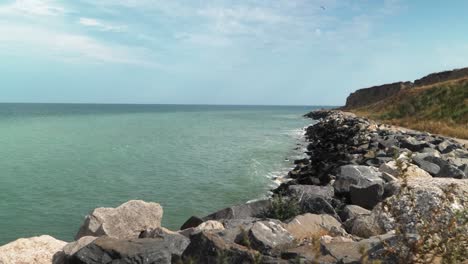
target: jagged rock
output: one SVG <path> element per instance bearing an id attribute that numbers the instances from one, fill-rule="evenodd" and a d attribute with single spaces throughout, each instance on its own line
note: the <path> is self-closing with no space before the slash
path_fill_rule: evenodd
<path id="1" fill-rule="evenodd" d="M 161 226 L 161 221 L 163 213 L 162 207 L 157 203 L 150 203 L 139 200 L 132 200 L 123 204 L 116 208 L 96 208 L 90 215 L 86 216 L 85 220 L 74 239 L 78 239 L 84 236 L 101 236 L 105 235 L 116 238 L 137 238 L 141 232 L 147 229 L 156 228 Z"/>
<path id="2" fill-rule="evenodd" d="M 195 216 L 191 216 L 180 228 L 180 230 L 183 230 L 189 228 L 196 227 L 202 223 L 205 222 L 200 218 Z"/>
<path id="3" fill-rule="evenodd" d="M 352 204 L 358 205 L 367 209 L 371 209 L 382 200 L 382 197 L 384 193 L 384 189 L 383 185 L 375 183 L 377 184 L 367 185 L 369 186 L 364 187 L 353 185 L 350 186 L 350 196 Z"/>
<path id="4" fill-rule="evenodd" d="M 455 178 L 460 179 L 465 178 L 465 173 L 459 169 L 455 166 L 451 164 L 447 161 L 441 158 L 433 156 L 429 156 L 425 158 L 424 159 L 424 160 L 432 163 L 437 165 L 440 169 L 437 173 L 432 176 L 438 177 L 451 178 Z"/>
<path id="5" fill-rule="evenodd" d="M 291 185 L 289 186 L 288 187 L 288 193 L 293 196 L 294 196 L 300 200 L 305 200 L 320 197 L 326 200 L 332 200 L 334 196 L 334 189 L 330 186 L 326 186 L 304 185 Z"/>
<path id="6" fill-rule="evenodd" d="M 362 216 L 370 215 L 371 211 L 356 205 L 346 205 L 342 211 L 340 215 L 341 219 L 343 222 L 349 219 L 350 219 Z"/>
<path id="7" fill-rule="evenodd" d="M 127 239 L 120 240 L 106 236 L 100 237 L 81 249 L 72 256 L 69 263 L 72 264 L 86 264 L 119 263 L 139 263 L 143 264 L 162 263 L 171 263 L 173 255 L 180 256 L 189 243 L 188 239 L 178 234 L 178 237 L 172 236 L 168 236 L 153 238 Z"/>
<path id="8" fill-rule="evenodd" d="M 374 184 L 377 184 L 383 187 L 383 180 L 380 173 L 377 168 L 367 166 L 349 165 L 341 166 L 341 170 L 334 184 L 335 191 L 339 193 L 349 193 L 351 185 L 355 185 L 357 187 L 367 187 Z"/>
<path id="9" fill-rule="evenodd" d="M 285 225 L 285 229 L 297 240 L 302 240 L 326 234 L 337 235 L 346 235 L 346 231 L 342 227 L 341 223 L 337 221 L 334 217 L 326 214 L 318 215 L 309 213 L 302 215 L 296 217 L 290 221 Z"/>
<path id="10" fill-rule="evenodd" d="M 224 240 L 219 234 L 205 231 L 203 231 L 191 236 L 189 245 L 182 254 L 182 260 L 187 261 L 192 261 L 196 263 L 216 264 L 221 263 L 231 263 L 248 264 L 253 263 L 261 257 L 260 253 L 258 251 L 252 250 L 244 246 Z"/>
<path id="11" fill-rule="evenodd" d="M 381 227 L 378 221 L 374 216 L 370 215 L 361 215 L 363 216 L 353 218 L 348 220 L 344 225 L 347 231 L 351 234 L 363 238 L 367 238 L 385 233 Z"/>
<path id="12" fill-rule="evenodd" d="M 373 210 L 371 214 L 379 223 L 380 227 L 387 232 L 395 229 L 396 223 L 403 230 L 408 233 L 417 233 L 416 221 L 423 221 L 430 222 L 437 218 L 437 223 L 443 225 L 454 215 L 456 211 L 466 207 L 468 204 L 468 179 L 458 180 L 460 179 L 441 178 L 423 179 L 413 178 L 408 180 L 406 189 L 400 190 L 398 195 L 389 198 L 384 201 L 382 206 L 376 206 Z M 437 210 L 437 215 L 434 211 Z"/>
<path id="13" fill-rule="evenodd" d="M 439 153 L 445 154 L 450 152 L 458 148 L 457 144 L 452 143 L 447 140 L 444 141 L 438 144 L 437 149 L 441 152 Z"/>
<path id="14" fill-rule="evenodd" d="M 60 253 L 62 249 L 67 243 L 56 239 L 50 236 L 44 235 L 43 236 L 27 238 L 22 238 L 0 247 L 0 264 L 27 264 L 31 263 L 38 264 L 42 264 L 61 263 L 63 260 Z"/>
<path id="15" fill-rule="evenodd" d="M 364 260 L 370 261 L 377 260 L 387 264 L 396 263 L 397 260 L 394 255 L 385 255 L 385 244 L 395 243 L 393 241 L 397 238 L 393 235 L 390 234 L 386 235 L 374 237 L 357 242 L 341 241 L 332 241 L 327 244 L 325 240 L 321 242 L 321 247 L 322 253 L 330 255 L 336 259 L 336 263 L 345 264 L 349 264 L 368 263 Z"/>
<path id="16" fill-rule="evenodd" d="M 427 172 L 431 175 L 435 176 L 436 175 L 440 172 L 440 168 L 438 165 L 425 160 L 425 159 L 427 156 L 428 155 L 424 155 L 416 154 L 413 158 L 413 162 L 419 166 L 422 169 Z"/>
<path id="17" fill-rule="evenodd" d="M 221 231 L 225 229 L 222 223 L 217 221 L 211 220 L 207 220 L 209 221 L 204 222 L 196 227 L 194 228 L 190 228 L 179 231 L 180 234 L 185 236 L 188 237 L 193 234 L 196 233 L 203 231 Z"/>
<path id="18" fill-rule="evenodd" d="M 202 218 L 204 221 L 211 220 L 234 219 L 239 219 L 251 217 L 256 217 L 262 215 L 267 209 L 271 202 L 268 200 L 259 200 L 261 201 L 256 201 L 249 203 L 234 206 L 226 208 L 209 215 Z"/>
<path id="19" fill-rule="evenodd" d="M 289 232 L 283 227 L 281 222 L 270 220 L 265 221 L 261 221 L 255 222 L 249 231 L 249 237 L 252 248 L 257 250 L 263 253 L 270 255 L 273 250 L 279 250 L 285 247 L 293 242 L 293 238 Z"/>
<path id="20" fill-rule="evenodd" d="M 387 177 L 386 173 L 387 173 L 393 176 L 393 177 L 402 179 L 403 177 L 410 178 L 425 178 L 429 179 L 433 177 L 429 174 L 429 173 L 415 165 L 409 163 L 404 161 L 401 162 L 401 168 L 398 168 L 397 163 L 396 161 L 391 161 L 381 165 L 379 169 L 382 173 L 383 174 L 383 178 Z"/>
<path id="21" fill-rule="evenodd" d="M 82 236 L 79 240 L 69 243 L 63 247 L 63 252 L 58 255 L 63 255 L 60 259 L 65 261 L 60 262 L 58 261 L 53 263 L 56 264 L 69 263 L 70 259 L 73 255 L 84 247 L 91 243 L 95 240 L 97 239 L 97 237 L 87 236 L 83 237 Z"/>
<path id="22" fill-rule="evenodd" d="M 427 142 L 421 141 L 418 140 L 413 137 L 404 137 L 400 142 L 400 147 L 408 149 L 414 152 L 418 152 L 429 146 Z"/>

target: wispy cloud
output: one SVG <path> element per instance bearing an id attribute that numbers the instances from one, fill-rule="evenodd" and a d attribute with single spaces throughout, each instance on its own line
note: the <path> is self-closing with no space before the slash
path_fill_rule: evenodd
<path id="1" fill-rule="evenodd" d="M 78 61 L 105 62 L 138 65 L 152 66 L 157 64 L 147 61 L 148 56 L 147 51 L 143 49 L 102 42 L 85 35 L 65 33 L 46 29 L 38 27 L 24 26 L 0 25 L 0 47 L 4 48 L 7 47 L 15 47 L 22 53 L 32 52 L 39 56 L 47 55 L 60 60 L 74 60 Z"/>
<path id="2" fill-rule="evenodd" d="M 109 24 L 101 21 L 97 19 L 81 17 L 80 19 L 79 17 L 78 23 L 84 26 L 89 27 L 95 28 L 101 31 L 121 32 L 125 31 L 128 28 L 125 26 L 118 26 Z"/>
<path id="3" fill-rule="evenodd" d="M 60 5 L 54 1 L 50 0 L 17 0 L 8 4 L 0 5 L 0 14 L 5 15 L 15 16 L 20 15 L 48 16 L 58 16 L 64 14 L 65 8 Z"/>

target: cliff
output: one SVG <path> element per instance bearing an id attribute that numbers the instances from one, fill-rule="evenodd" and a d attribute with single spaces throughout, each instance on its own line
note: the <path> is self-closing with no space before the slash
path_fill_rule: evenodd
<path id="1" fill-rule="evenodd" d="M 349 96 L 346 103 L 345 110 L 364 116 L 391 124 L 465 139 L 468 139 L 468 68 L 464 68 L 451 71 L 447 71 L 428 75 L 411 83 L 412 82 L 390 84 L 363 89 L 357 91 Z"/>
<path id="2" fill-rule="evenodd" d="M 395 82 L 397 83 L 386 84 L 378 86 L 372 86 L 374 87 L 360 89 L 351 94 L 347 99 L 345 108 L 348 109 L 356 108 L 368 105 L 379 101 L 394 95 L 404 89 L 408 88 L 412 86 L 412 82 Z"/>
<path id="3" fill-rule="evenodd" d="M 398 82 L 360 89 L 350 94 L 347 99 L 344 109 L 354 109 L 370 105 L 385 99 L 396 95 L 402 91 L 409 89 L 431 85 L 466 78 L 468 78 L 468 68 L 463 68 L 461 69 L 457 69 L 430 74 L 414 81 L 415 82 L 406 81 L 408 82 Z"/>

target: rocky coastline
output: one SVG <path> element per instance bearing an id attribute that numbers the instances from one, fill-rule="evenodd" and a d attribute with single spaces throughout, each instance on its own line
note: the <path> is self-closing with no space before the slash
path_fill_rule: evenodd
<path id="1" fill-rule="evenodd" d="M 160 226 L 164 210 L 157 202 L 129 201 L 116 208 L 97 208 L 85 218 L 73 242 L 69 243 L 46 236 L 18 240 L 0 247 L 0 264 L 31 263 L 77 264 L 120 263 L 365 263 L 467 263 L 468 255 L 468 148 L 457 141 L 447 137 L 393 127 L 337 110 L 318 110 L 304 115 L 319 122 L 306 128 L 307 158 L 294 161 L 296 167 L 288 173 L 286 180 L 274 190 L 271 198 L 226 208 L 203 217 L 192 216 L 175 232 Z"/>

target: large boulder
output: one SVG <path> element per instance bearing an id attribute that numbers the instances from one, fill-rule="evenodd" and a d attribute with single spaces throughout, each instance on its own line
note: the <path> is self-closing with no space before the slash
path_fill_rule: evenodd
<path id="1" fill-rule="evenodd" d="M 57 257 L 61 255 L 60 259 L 64 261 L 63 262 L 59 262 L 57 261 L 53 263 L 56 264 L 69 263 L 71 257 L 77 252 L 97 239 L 97 237 L 87 236 L 83 237 L 82 236 L 79 240 L 69 243 L 63 247 L 63 251 L 58 254 L 57 253 Z"/>
<path id="2" fill-rule="evenodd" d="M 384 186 L 376 183 L 366 186 L 350 185 L 350 193 L 351 203 L 365 208 L 367 209 L 371 209 L 380 202 L 384 193 Z"/>
<path id="3" fill-rule="evenodd" d="M 249 232 L 249 238 L 251 247 L 261 252 L 269 255 L 274 254 L 272 251 L 281 250 L 293 242 L 293 238 L 289 232 L 285 229 L 280 221 L 270 220 L 266 220 L 264 221 L 259 221 L 254 223 Z"/>
<path id="4" fill-rule="evenodd" d="M 381 177 L 382 175 L 377 168 L 373 167 L 357 165 L 345 165 L 340 168 L 340 172 L 334 184 L 335 191 L 338 193 L 349 193 L 351 185 L 354 185 L 358 187 L 367 187 L 376 184 L 382 186 L 382 191 L 384 182 Z"/>
<path id="5" fill-rule="evenodd" d="M 202 223 L 196 227 L 194 227 L 178 231 L 181 235 L 188 237 L 193 234 L 196 233 L 203 231 L 221 231 L 225 229 L 223 224 L 221 222 L 213 220 L 209 220 L 207 221 Z"/>
<path id="6" fill-rule="evenodd" d="M 203 221 L 212 220 L 235 219 L 240 219 L 252 217 L 257 217 L 263 214 L 269 206 L 271 204 L 270 200 L 261 200 L 243 204 L 237 205 L 223 209 L 202 218 Z"/>
<path id="7" fill-rule="evenodd" d="M 290 185 L 288 188 L 288 195 L 295 197 L 299 202 L 300 207 L 302 212 L 306 213 L 321 214 L 328 214 L 336 216 L 335 208 L 331 205 L 334 198 L 334 189 L 331 185 L 326 186 L 304 185 Z"/>
<path id="8" fill-rule="evenodd" d="M 406 187 L 400 190 L 398 194 L 385 200 L 382 205 L 376 206 L 371 214 L 379 223 L 380 227 L 388 232 L 397 228 L 407 233 L 417 233 L 420 222 L 433 223 L 440 225 L 449 225 L 451 220 L 457 212 L 468 206 L 468 179 L 433 178 L 431 179 L 421 178 L 423 179 L 413 178 L 407 181 Z"/>
<path id="9" fill-rule="evenodd" d="M 56 239 L 50 236 L 44 235 L 43 236 L 28 238 L 22 238 L 0 247 L 0 264 L 27 264 L 31 263 L 38 264 L 44 264 L 59 263 L 63 260 L 56 258 L 61 258 L 59 253 L 67 243 Z"/>
<path id="10" fill-rule="evenodd" d="M 173 256 L 180 256 L 183 252 L 189 243 L 188 239 L 181 235 L 177 237 L 171 236 L 166 236 L 154 238 L 128 239 L 118 239 L 106 236 L 103 236 L 95 240 L 81 249 L 72 256 L 69 262 L 71 264 L 80 264 L 125 263 L 132 263 L 151 264 L 155 263 L 168 264 L 172 263 Z"/>
<path id="11" fill-rule="evenodd" d="M 396 244 L 397 238 L 394 234 L 387 234 L 385 235 L 377 236 L 357 241 L 324 240 L 321 240 L 321 250 L 323 254 L 332 256 L 336 261 L 335 263 L 349 264 L 368 263 L 373 263 L 373 261 L 384 264 L 388 264 L 399 263 L 395 254 L 393 254 L 386 249 L 387 246 Z"/>
<path id="12" fill-rule="evenodd" d="M 262 257 L 260 253 L 245 246 L 225 240 L 217 232 L 202 231 L 191 236 L 189 245 L 182 254 L 182 263 L 204 263 L 208 264 L 227 263 L 232 263 L 247 264 L 252 263 Z"/>
<path id="13" fill-rule="evenodd" d="M 95 236 L 97 237 L 106 235 L 110 237 L 124 239 L 137 238 L 141 232 L 147 229 L 156 228 L 161 226 L 161 221 L 163 214 L 163 209 L 158 203 L 146 202 L 139 200 L 132 200 L 123 204 L 116 208 L 98 208 L 92 211 L 90 215 L 86 216 L 85 220 L 75 237 L 76 240 L 84 236 Z"/>
<path id="14" fill-rule="evenodd" d="M 326 214 L 319 215 L 307 213 L 296 217 L 290 221 L 285 225 L 285 229 L 297 240 L 303 240 L 317 237 L 325 234 L 338 235 L 346 235 L 346 231 L 342 227 L 341 223 L 337 221 L 334 217 Z"/>

